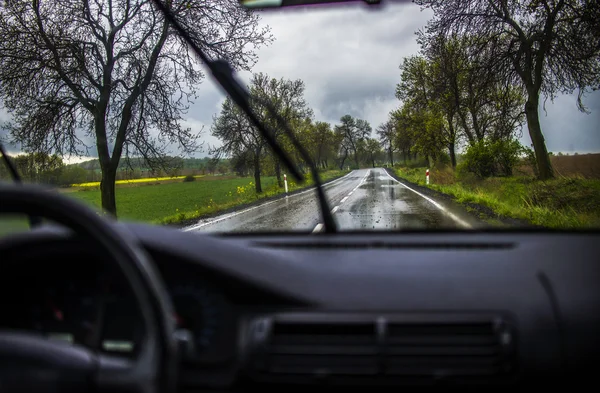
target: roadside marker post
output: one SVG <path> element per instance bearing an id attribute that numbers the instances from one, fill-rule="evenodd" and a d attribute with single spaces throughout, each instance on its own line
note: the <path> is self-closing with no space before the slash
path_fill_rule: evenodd
<path id="1" fill-rule="evenodd" d="M 426 184 L 429 185 L 430 183 L 429 173 L 429 169 L 427 169 L 426 172 Z"/>
<path id="2" fill-rule="evenodd" d="M 284 184 L 286 196 L 287 198 L 288 193 L 288 189 L 287 176 L 288 175 L 284 174 Z"/>

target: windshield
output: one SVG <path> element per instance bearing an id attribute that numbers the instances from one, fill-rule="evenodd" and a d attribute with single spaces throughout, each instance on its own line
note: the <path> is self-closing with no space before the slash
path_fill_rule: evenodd
<path id="1" fill-rule="evenodd" d="M 0 5 L 0 139 L 24 181 L 38 183 L 122 220 L 174 226 L 192 232 L 284 232 L 447 230 L 538 228 L 569 229 L 600 227 L 600 48 L 600 10 L 595 2 L 563 1 L 383 1 L 380 7 L 359 2 L 319 4 L 258 10 L 231 0 L 177 1 L 164 3 L 206 58 L 226 60 L 249 95 L 248 106 L 261 126 L 216 82 L 204 63 L 150 0 L 49 1 L 14 0 Z M 315 191 L 315 172 L 324 184 L 325 205 Z M 13 181 L 3 162 L 0 179 Z M 274 152 L 265 132 L 282 152 Z M 266 6 L 282 2 L 254 2 Z"/>

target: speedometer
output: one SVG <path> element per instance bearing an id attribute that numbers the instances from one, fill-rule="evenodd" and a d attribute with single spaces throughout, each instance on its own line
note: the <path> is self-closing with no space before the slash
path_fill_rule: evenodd
<path id="1" fill-rule="evenodd" d="M 190 285 L 177 286 L 171 290 L 172 301 L 175 309 L 175 318 L 178 328 L 187 330 L 192 334 L 196 350 L 200 354 L 212 345 L 213 341 L 221 327 L 221 309 L 222 299 L 220 295 L 204 287 L 197 287 Z"/>

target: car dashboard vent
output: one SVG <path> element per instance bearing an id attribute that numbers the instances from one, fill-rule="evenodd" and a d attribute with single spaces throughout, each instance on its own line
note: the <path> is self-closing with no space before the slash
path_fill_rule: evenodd
<path id="1" fill-rule="evenodd" d="M 493 322 L 463 323 L 392 323 L 387 327 L 386 342 L 384 349 L 384 373 L 388 375 L 419 376 L 491 376 L 508 371 L 505 357 L 507 353 L 506 338 L 498 334 L 498 329 Z"/>
<path id="2" fill-rule="evenodd" d="M 249 331 L 249 354 L 247 368 L 250 377 L 257 382 L 288 383 L 313 383 L 327 381 L 334 384 L 377 383 L 388 383 L 397 384 L 428 381 L 504 380 L 515 372 L 515 337 L 514 328 L 502 318 L 474 317 L 447 318 L 426 316 L 355 316 L 307 314 L 285 314 L 254 320 Z"/>

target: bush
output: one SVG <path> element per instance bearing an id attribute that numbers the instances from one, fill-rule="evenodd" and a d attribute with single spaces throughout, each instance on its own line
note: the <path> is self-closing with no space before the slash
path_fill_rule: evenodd
<path id="1" fill-rule="evenodd" d="M 192 182 L 196 180 L 196 178 L 192 175 L 187 175 L 183 180 L 183 182 Z"/>
<path id="2" fill-rule="evenodd" d="M 507 141 L 503 140 L 494 141 L 484 140 L 471 145 L 467 150 L 464 156 L 464 160 L 459 166 L 459 172 L 470 172 L 481 178 L 485 178 L 495 176 L 511 176 L 514 168 L 518 162 L 521 154 L 525 151 L 517 140 L 511 140 Z"/>
<path id="3" fill-rule="evenodd" d="M 449 154 L 444 153 L 440 153 L 436 158 L 433 164 L 434 168 L 443 169 L 448 167 L 451 166 L 451 160 Z"/>

